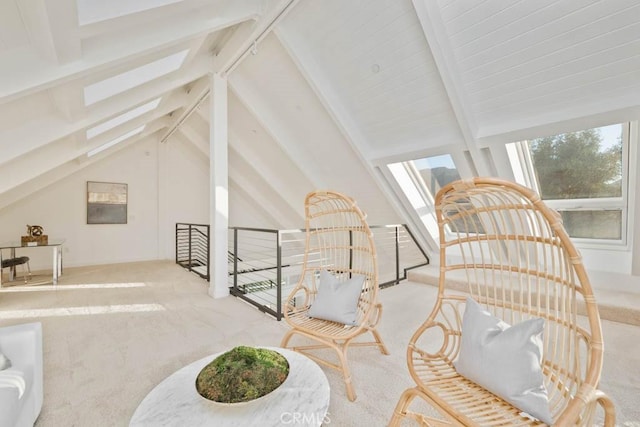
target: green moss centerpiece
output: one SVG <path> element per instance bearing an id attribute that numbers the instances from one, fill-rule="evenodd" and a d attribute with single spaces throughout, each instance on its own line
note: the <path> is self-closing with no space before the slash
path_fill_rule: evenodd
<path id="1" fill-rule="evenodd" d="M 196 388 L 199 394 L 205 398 L 215 402 L 231 404 L 251 401 L 266 395 L 274 390 L 284 382 L 289 372 L 289 365 L 287 359 L 281 354 L 273 350 L 243 346 L 238 346 L 216 358 L 202 369 L 196 379 Z"/>

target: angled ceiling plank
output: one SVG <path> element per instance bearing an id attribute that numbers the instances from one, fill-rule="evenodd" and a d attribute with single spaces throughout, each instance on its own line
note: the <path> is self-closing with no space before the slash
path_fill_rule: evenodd
<path id="1" fill-rule="evenodd" d="M 81 87 L 74 83 L 70 83 L 54 87 L 53 87 L 48 91 L 53 103 L 56 108 L 66 120 L 72 122 L 81 119 L 86 113 Z"/>
<path id="2" fill-rule="evenodd" d="M 86 119 L 71 123 L 56 117 L 44 117 L 40 119 L 37 125 L 38 132 L 33 132 L 34 124 L 30 123 L 13 130 L 0 132 L 0 139 L 8 141 L 20 141 L 20 145 L 13 143 L 6 145 L 2 145 L 2 157 L 0 161 L 0 167 L 5 164 L 56 141 L 69 137 L 109 118 L 135 107 L 135 105 L 127 105 L 126 110 L 121 107 L 113 109 L 105 109 L 93 111 Z M 187 99 L 187 93 L 173 95 L 169 100 L 161 105 L 155 111 L 159 117 L 168 114 L 183 105 Z"/>
<path id="3" fill-rule="evenodd" d="M 84 118 L 70 123 L 57 117 L 52 116 L 38 118 L 38 124 L 34 126 L 39 130 L 33 133 L 34 123 L 27 123 L 17 128 L 9 130 L 0 130 L 0 141 L 21 141 L 21 144 L 11 144 L 6 146 L 0 143 L 3 153 L 0 164 L 13 159 L 28 152 L 92 126 L 160 96 L 164 96 L 171 92 L 171 101 L 163 100 L 160 107 L 164 109 L 164 104 L 168 103 L 168 113 L 189 102 L 186 92 L 176 90 L 207 75 L 210 69 L 210 60 L 206 58 L 199 58 L 187 69 L 180 71 L 169 78 L 158 79 L 137 87 L 92 106 Z M 205 76 L 204 80 L 208 81 Z"/>
<path id="4" fill-rule="evenodd" d="M 283 180 L 284 176 L 280 171 L 275 170 L 259 156 L 256 155 L 249 144 L 230 130 L 230 149 L 239 157 L 243 159 L 246 164 L 250 165 L 266 184 L 275 192 L 279 193 L 284 203 L 292 213 L 289 217 L 294 218 L 298 224 L 304 224 L 304 217 L 300 209 L 298 195 L 290 191 L 290 187 L 286 185 L 280 185 Z"/>
<path id="5" fill-rule="evenodd" d="M 369 174 L 380 190 L 384 194 L 397 215 L 405 220 L 410 219 L 403 206 L 399 202 L 393 189 L 389 187 L 384 177 L 371 161 L 372 157 L 367 157 L 367 153 L 375 157 L 375 153 L 370 150 L 364 136 L 357 125 L 352 119 L 346 108 L 342 103 L 339 96 L 317 66 L 313 57 L 310 52 L 297 44 L 293 37 L 288 37 L 287 32 L 279 28 L 275 33 L 280 42 L 291 58 L 336 125 L 349 143 Z M 424 244 L 429 239 L 428 234 L 420 232 L 416 237 Z M 422 230 L 414 224 L 412 230 Z"/>
<path id="6" fill-rule="evenodd" d="M 438 3 L 427 0 L 411 0 L 418 18 L 443 83 L 462 134 L 469 150 L 474 158 L 478 171 L 482 176 L 490 173 L 489 167 L 485 164 L 484 157 L 480 154 L 476 137 L 478 129 L 468 101 L 466 100 L 464 88 L 457 72 L 457 67 L 442 19 Z"/>
<path id="7" fill-rule="evenodd" d="M 253 90 L 250 85 L 245 82 L 241 76 L 236 74 L 229 81 L 230 87 L 238 99 L 244 106 L 254 116 L 261 126 L 278 144 L 285 153 L 295 164 L 300 165 L 307 164 L 306 156 L 299 147 L 299 143 L 290 137 L 285 125 L 282 121 L 272 110 Z M 321 174 L 312 172 L 308 167 L 304 172 L 307 178 L 315 188 L 325 188 L 325 182 Z"/>
<path id="8" fill-rule="evenodd" d="M 81 42 L 77 30 L 78 25 L 76 4 L 75 0 L 23 0 L 17 2 L 21 16 L 33 44 L 42 55 L 49 61 L 62 64 L 81 59 Z"/>
<path id="9" fill-rule="evenodd" d="M 105 156 L 95 156 L 81 162 L 75 161 L 75 159 L 70 160 L 56 167 L 36 176 L 30 180 L 1 193 L 0 194 L 0 212 L 4 209 L 25 198 L 29 197 L 37 192 L 46 190 L 48 187 L 65 178 L 103 159 Z M 123 144 L 122 146 L 114 148 L 109 154 L 113 154 L 129 146 L 129 144 Z M 150 134 L 144 134 L 139 136 L 136 142 L 143 141 L 154 135 Z"/>
<path id="10" fill-rule="evenodd" d="M 295 219 L 292 218 L 291 212 L 283 201 L 278 192 L 270 189 L 263 181 L 249 178 L 253 173 L 247 170 L 248 166 L 243 164 L 245 162 L 235 158 L 235 152 L 231 150 L 229 153 L 229 178 L 235 181 L 237 185 L 253 197 L 252 206 L 261 206 L 267 208 L 274 219 L 276 224 L 279 229 L 284 229 L 291 228 L 290 223 L 295 223 Z"/>
<path id="11" fill-rule="evenodd" d="M 0 68 L 0 103 L 10 101 L 22 96 L 52 87 L 56 85 L 103 71 L 140 57 L 162 51 L 168 48 L 183 46 L 188 41 L 225 28 L 248 19 L 252 19 L 256 15 L 252 7 L 233 9 L 233 15 L 220 16 L 210 19 L 201 18 L 195 21 L 176 20 L 174 24 L 166 26 L 152 37 L 148 35 L 136 39 L 101 43 L 83 49 L 83 60 L 61 65 L 49 63 L 27 52 L 0 52 L 0 62 L 7 65 Z"/>
<path id="12" fill-rule="evenodd" d="M 266 206 L 269 206 L 256 203 L 254 195 L 245 189 L 241 184 L 237 182 L 234 176 L 230 176 L 229 179 L 230 194 L 235 198 L 256 210 L 265 220 L 264 223 L 271 227 L 277 229 L 282 227 L 278 225 L 279 221 L 274 214 L 275 213 Z"/>
<path id="13" fill-rule="evenodd" d="M 256 153 L 256 151 L 250 142 L 242 138 L 231 128 L 229 130 L 229 145 L 236 155 L 248 163 L 252 165 L 255 170 L 268 185 L 282 194 L 284 203 L 288 204 L 301 224 L 304 219 L 298 209 L 300 204 L 295 201 L 300 199 L 299 195 L 289 191 L 291 188 L 283 183 L 284 176 L 278 171 L 273 169 L 272 165 L 262 157 Z M 208 120 L 208 103 L 204 102 L 196 111 L 197 116 L 204 120 Z"/>
<path id="14" fill-rule="evenodd" d="M 214 55 L 211 73 L 221 73 L 221 75 L 228 75 L 256 45 L 273 30 L 274 26 L 296 5 L 299 0 L 279 0 L 276 5 L 268 9 L 254 22 L 245 22 L 235 29 L 233 34 L 224 44 L 221 50 Z M 187 106 L 183 115 L 176 118 L 175 123 L 160 140 L 165 142 L 177 128 L 193 113 L 209 94 L 209 87 L 203 89 L 199 92 L 195 102 L 191 105 Z"/>
<path id="15" fill-rule="evenodd" d="M 95 146 L 91 145 L 79 144 L 77 139 L 72 136 L 70 136 L 46 145 L 37 150 L 30 152 L 28 156 L 23 156 L 11 162 L 3 164 L 0 169 L 3 179 L 0 183 L 0 196 L 11 189 L 33 179 L 41 174 L 53 169 L 69 161 L 85 156 L 85 153 Z M 157 129 L 153 121 L 160 119 L 159 123 L 161 128 L 166 126 L 166 123 L 158 113 L 150 118 L 144 131 L 137 135 L 132 136 L 130 139 L 145 135 Z"/>
<path id="16" fill-rule="evenodd" d="M 187 20 L 192 17 L 201 16 L 207 16 L 207 10 L 213 10 L 220 13 L 221 7 L 227 0 L 183 0 L 172 3 L 119 16 L 115 16 L 90 22 L 83 22 L 78 31 L 80 38 L 84 39 L 96 37 L 106 33 L 118 33 L 134 27 L 149 26 L 155 23 L 165 23 L 162 21 L 169 21 L 174 20 L 176 16 L 185 16 Z"/>
<path id="17" fill-rule="evenodd" d="M 198 150 L 200 152 L 208 158 L 209 156 L 209 142 L 208 138 L 201 135 L 191 127 L 187 123 L 186 125 L 181 126 L 179 130 L 182 138 L 187 140 L 193 144 Z"/>

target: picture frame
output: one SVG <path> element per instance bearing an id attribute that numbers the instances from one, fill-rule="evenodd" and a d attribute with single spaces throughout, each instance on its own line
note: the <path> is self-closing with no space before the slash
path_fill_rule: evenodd
<path id="1" fill-rule="evenodd" d="M 124 183 L 99 182 L 95 181 L 87 181 L 87 224 L 127 224 L 128 190 L 128 184 Z"/>

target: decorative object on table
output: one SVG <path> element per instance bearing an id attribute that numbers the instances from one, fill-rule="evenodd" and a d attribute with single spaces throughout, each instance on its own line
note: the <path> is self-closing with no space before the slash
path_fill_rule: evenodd
<path id="1" fill-rule="evenodd" d="M 128 185 L 123 183 L 93 182 L 88 180 L 87 185 L 87 224 L 127 224 Z"/>
<path id="2" fill-rule="evenodd" d="M 48 235 L 45 235 L 44 232 L 43 227 L 38 225 L 26 225 L 27 229 L 27 236 L 21 236 L 21 243 L 23 246 L 27 246 L 48 245 Z"/>
<path id="3" fill-rule="evenodd" d="M 196 379 L 196 389 L 201 396 L 214 402 L 229 404 L 248 402 L 264 396 L 273 391 L 285 381 L 289 372 L 289 365 L 287 359 L 281 354 L 273 350 L 243 346 L 238 346 L 216 358 L 201 370 Z"/>

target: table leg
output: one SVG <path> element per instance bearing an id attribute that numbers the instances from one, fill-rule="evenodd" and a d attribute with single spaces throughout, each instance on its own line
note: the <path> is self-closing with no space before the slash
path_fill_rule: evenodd
<path id="1" fill-rule="evenodd" d="M 61 244 L 59 247 L 58 245 L 58 262 L 57 266 L 58 270 L 58 277 L 60 277 L 63 273 L 63 248 Z"/>
<path id="2" fill-rule="evenodd" d="M 58 271 L 59 266 L 58 255 L 58 246 L 53 246 L 53 285 L 56 286 L 58 281 L 58 277 L 59 269 Z"/>
<path id="3" fill-rule="evenodd" d="M 0 288 L 2 288 L 2 276 L 3 270 L 4 269 L 0 268 Z M 2 264 L 2 251 L 0 248 L 0 267 Z"/>
<path id="4" fill-rule="evenodd" d="M 9 281 L 13 281 L 15 277 L 16 271 L 16 266 L 14 265 L 9 268 Z M 15 258 L 15 248 L 11 248 L 10 251 L 10 257 L 11 259 Z"/>

